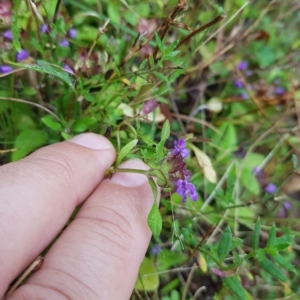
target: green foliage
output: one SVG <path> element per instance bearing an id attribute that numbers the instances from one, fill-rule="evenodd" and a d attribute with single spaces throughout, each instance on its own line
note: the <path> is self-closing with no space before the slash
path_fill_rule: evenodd
<path id="1" fill-rule="evenodd" d="M 232 240 L 232 233 L 230 227 L 227 227 L 224 231 L 219 242 L 217 253 L 220 261 L 223 261 L 227 256 L 231 248 Z"/>
<path id="2" fill-rule="evenodd" d="M 151 231 L 154 236 L 159 236 L 161 232 L 162 228 L 162 220 L 160 212 L 156 202 L 153 205 L 151 210 L 148 216 L 148 224 Z"/>

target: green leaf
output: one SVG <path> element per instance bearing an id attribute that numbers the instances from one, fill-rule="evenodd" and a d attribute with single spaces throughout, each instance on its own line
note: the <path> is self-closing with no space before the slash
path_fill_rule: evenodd
<path id="1" fill-rule="evenodd" d="M 116 161 L 116 164 L 119 165 L 122 161 L 131 151 L 137 144 L 138 143 L 138 139 L 135 139 L 131 141 L 127 144 L 121 149 Z"/>
<path id="2" fill-rule="evenodd" d="M 24 157 L 29 154 L 33 151 L 42 146 L 46 144 L 48 140 L 48 135 L 45 131 L 29 129 L 30 130 L 25 130 L 20 133 L 17 137 L 14 146 L 14 148 L 18 149 L 18 150 L 12 153 L 12 161 L 16 161 Z"/>
<path id="3" fill-rule="evenodd" d="M 286 282 L 287 282 L 287 279 L 281 270 L 279 269 L 268 259 L 266 257 L 263 253 L 260 253 L 259 258 L 259 263 L 261 266 L 263 268 L 270 274 L 281 281 Z"/>
<path id="4" fill-rule="evenodd" d="M 156 77 L 164 82 L 168 83 L 168 80 L 166 76 L 165 76 L 161 73 L 154 71 L 153 73 Z"/>
<path id="5" fill-rule="evenodd" d="M 13 37 L 12 44 L 13 42 L 13 47 L 16 51 L 20 51 L 21 49 L 21 45 L 19 40 L 20 34 L 18 26 L 18 13 L 12 15 L 12 24 L 11 29 Z"/>
<path id="6" fill-rule="evenodd" d="M 93 126 L 93 125 L 97 123 L 97 118 L 93 117 L 84 117 L 75 122 L 72 126 L 72 131 L 78 133 L 84 132 L 85 131 L 89 128 Z"/>
<path id="7" fill-rule="evenodd" d="M 253 250 L 256 250 L 258 247 L 260 235 L 261 226 L 260 223 L 260 219 L 258 216 L 257 222 L 256 222 L 252 238 L 252 246 Z"/>
<path id="8" fill-rule="evenodd" d="M 24 64 L 12 62 L 9 62 L 10 65 L 16 66 L 22 68 L 28 69 L 47 74 L 61 80 L 67 84 L 70 88 L 74 90 L 74 81 L 70 75 L 66 72 L 57 66 L 53 67 L 55 66 L 50 65 L 46 62 L 41 60 L 37 60 L 35 64 Z"/>
<path id="9" fill-rule="evenodd" d="M 162 42 L 158 33 L 155 32 L 155 40 L 158 47 L 161 52 L 163 53 L 164 49 Z"/>
<path id="10" fill-rule="evenodd" d="M 156 154 L 156 162 L 158 163 L 163 159 L 165 155 L 164 151 L 164 147 L 166 140 L 161 140 L 156 146 L 155 150 Z"/>
<path id="11" fill-rule="evenodd" d="M 154 69 L 154 60 L 152 52 L 149 56 L 149 60 L 150 68 L 153 69 Z"/>
<path id="12" fill-rule="evenodd" d="M 170 124 L 169 120 L 166 120 L 164 123 L 163 127 L 162 128 L 161 136 L 161 140 L 167 140 L 169 138 L 170 134 Z"/>
<path id="13" fill-rule="evenodd" d="M 41 119 L 44 124 L 51 129 L 55 131 L 61 131 L 63 130 L 63 126 L 58 122 L 54 120 L 53 119 L 50 115 L 48 115 L 46 116 Z"/>
<path id="14" fill-rule="evenodd" d="M 142 291 L 154 291 L 158 288 L 159 284 L 159 277 L 154 265 L 153 261 L 149 258 L 145 257 L 143 260 L 139 270 L 139 276 L 136 281 L 135 285 L 135 289 Z M 145 275 L 147 276 L 142 276 Z"/>
<path id="15" fill-rule="evenodd" d="M 156 203 L 156 201 L 153 205 L 151 210 L 148 216 L 148 224 L 151 231 L 154 236 L 159 236 L 162 229 L 162 218 L 158 207 Z"/>
<path id="16" fill-rule="evenodd" d="M 272 247 L 279 251 L 285 249 L 291 245 L 293 244 L 294 240 L 294 235 L 285 235 L 277 238 L 276 237 Z"/>
<path id="17" fill-rule="evenodd" d="M 147 63 L 147 59 L 145 59 L 141 64 L 139 68 L 139 70 L 144 69 L 145 68 Z"/>
<path id="18" fill-rule="evenodd" d="M 277 253 L 273 255 L 272 256 L 277 263 L 281 266 L 289 271 L 294 273 L 297 274 L 297 271 L 291 263 L 284 258 L 281 254 Z"/>
<path id="19" fill-rule="evenodd" d="M 240 299 L 245 300 L 246 298 L 246 293 L 240 281 L 237 276 L 230 276 L 232 277 L 227 277 L 223 278 L 224 283 L 225 283 L 230 290 Z"/>
<path id="20" fill-rule="evenodd" d="M 120 22 L 120 17 L 118 9 L 118 6 L 115 4 L 111 2 L 109 2 L 107 10 L 108 15 L 112 22 L 117 23 L 119 24 Z"/>
<path id="21" fill-rule="evenodd" d="M 217 252 L 220 262 L 222 262 L 227 256 L 231 248 L 232 240 L 232 233 L 230 227 L 228 226 L 224 231 L 219 242 Z"/>
<path id="22" fill-rule="evenodd" d="M 273 248 L 274 244 L 275 244 L 276 234 L 276 227 L 274 223 L 269 233 L 269 236 L 267 242 L 266 248 Z"/>

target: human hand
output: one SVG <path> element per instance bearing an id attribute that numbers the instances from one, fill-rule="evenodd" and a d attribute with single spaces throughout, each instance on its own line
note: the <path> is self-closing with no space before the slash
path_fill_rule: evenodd
<path id="1" fill-rule="evenodd" d="M 132 173 L 115 173 L 110 181 L 103 178 L 106 170 L 113 164 L 116 155 L 113 146 L 106 138 L 92 133 L 86 133 L 67 141 L 42 148 L 20 161 L 4 165 L 0 169 L 0 296 L 2 298 L 11 281 L 23 271 L 49 244 L 63 228 L 77 205 L 84 203 L 73 222 L 69 225 L 47 253 L 40 269 L 31 276 L 24 285 L 17 289 L 8 299 L 53 299 L 57 300 L 64 299 L 129 299 L 137 277 L 139 267 L 145 254 L 151 235 L 147 222 L 147 217 L 153 204 L 153 197 L 146 176 Z M 147 169 L 146 165 L 138 159 L 124 162 L 123 167 L 135 169 Z"/>

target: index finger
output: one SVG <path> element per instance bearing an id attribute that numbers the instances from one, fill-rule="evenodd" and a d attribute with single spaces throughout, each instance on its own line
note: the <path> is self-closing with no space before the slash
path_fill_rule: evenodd
<path id="1" fill-rule="evenodd" d="M 106 171 L 115 160 L 115 151 L 111 143 L 105 138 L 95 134 L 89 133 L 75 137 L 69 142 L 63 142 L 42 148 L 26 158 L 14 163 L 7 164 L 0 168 L 0 251 L 0 299 L 10 283 L 27 265 L 33 261 L 61 230 L 77 205 L 83 202 L 93 191 L 102 180 Z"/>

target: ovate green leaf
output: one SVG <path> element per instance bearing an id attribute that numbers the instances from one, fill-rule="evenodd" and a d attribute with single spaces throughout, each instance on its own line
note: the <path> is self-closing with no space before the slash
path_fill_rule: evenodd
<path id="1" fill-rule="evenodd" d="M 222 262 L 227 256 L 231 248 L 232 240 L 232 233 L 230 227 L 228 226 L 224 231 L 219 242 L 217 253 L 220 261 Z"/>
<path id="2" fill-rule="evenodd" d="M 151 231 L 154 236 L 159 236 L 160 233 L 162 229 L 162 220 L 160 212 L 156 202 L 153 205 L 151 210 L 148 216 L 148 224 Z"/>
<path id="3" fill-rule="evenodd" d="M 122 161 L 131 151 L 137 144 L 138 143 L 138 139 L 135 139 L 133 140 L 127 144 L 121 149 L 116 161 L 116 164 L 119 165 Z"/>
<path id="4" fill-rule="evenodd" d="M 41 119 L 44 124 L 51 129 L 55 131 L 62 131 L 63 129 L 62 125 L 58 122 L 54 120 L 53 119 L 50 115 L 48 115 L 46 116 Z"/>
<path id="5" fill-rule="evenodd" d="M 155 268 L 153 261 L 149 258 L 145 257 L 140 267 L 139 272 L 139 276 L 136 281 L 135 288 L 136 289 L 142 291 L 153 291 L 157 289 L 159 285 L 159 277 Z"/>
<path id="6" fill-rule="evenodd" d="M 20 133 L 17 137 L 14 146 L 17 150 L 18 151 L 13 152 L 12 155 L 12 161 L 16 161 L 24 157 L 29 154 L 33 151 L 46 144 L 46 143 L 48 139 L 48 135 L 45 131 L 29 129 L 30 130 L 25 130 Z"/>

